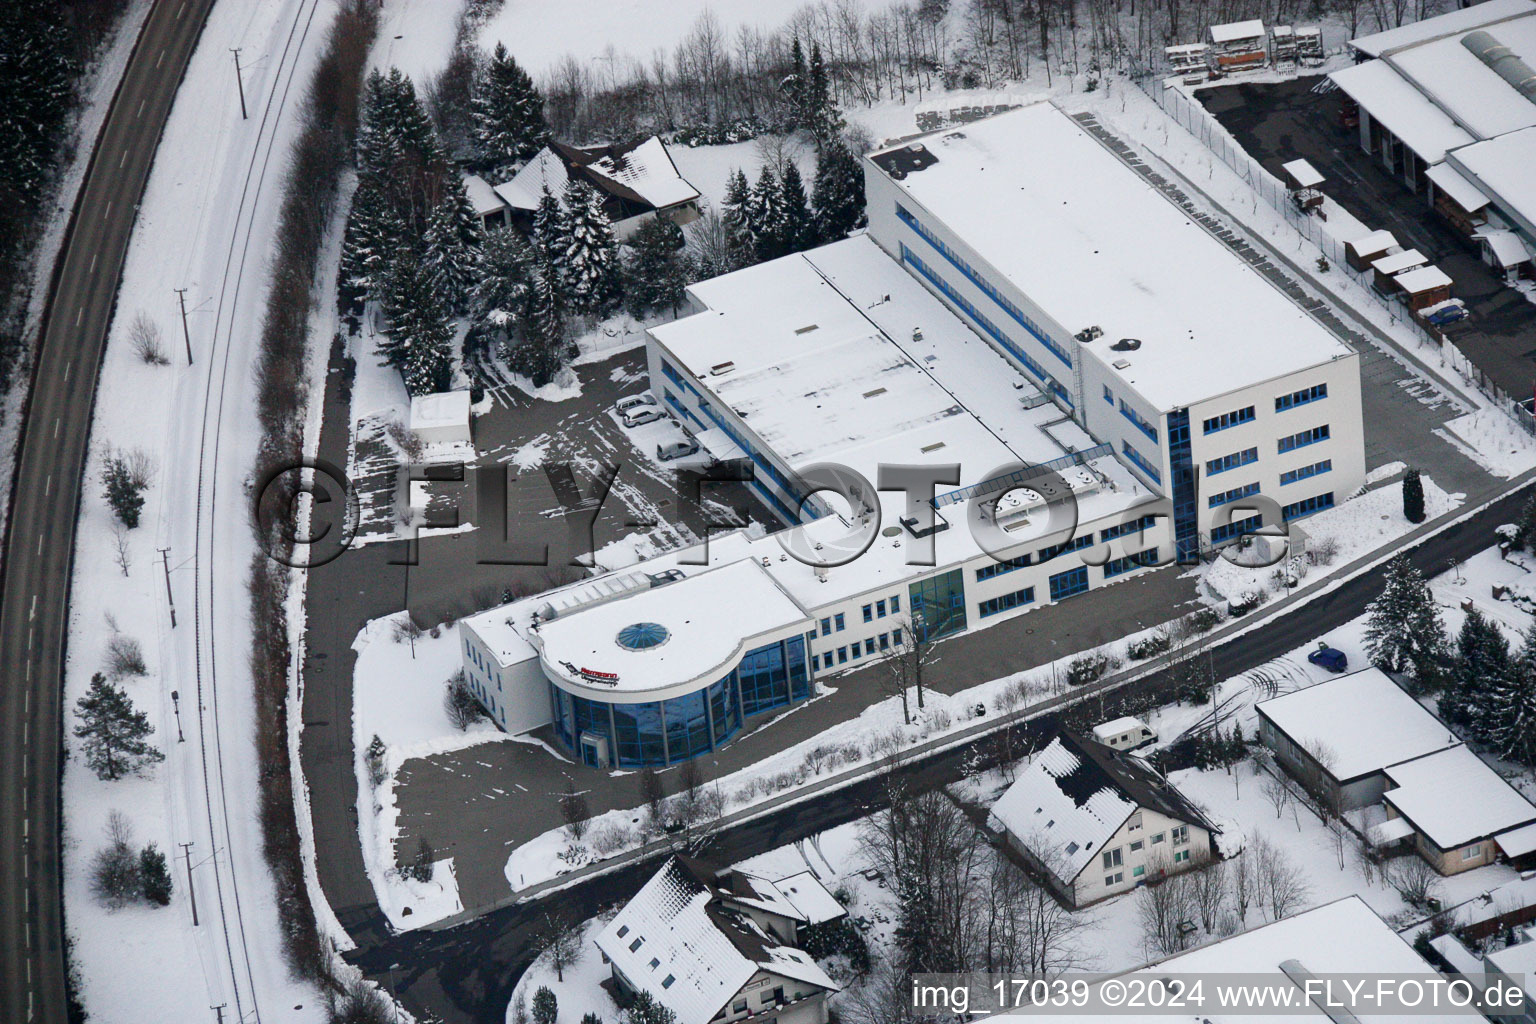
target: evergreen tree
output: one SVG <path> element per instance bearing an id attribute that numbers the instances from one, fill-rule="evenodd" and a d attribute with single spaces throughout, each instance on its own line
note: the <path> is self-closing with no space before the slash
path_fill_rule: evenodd
<path id="1" fill-rule="evenodd" d="M 819 42 L 813 41 L 809 66 L 808 100 L 810 123 L 806 125 L 818 142 L 823 145 L 835 139 L 846 126 L 843 118 L 831 94 L 831 85 L 829 75 L 822 58 Z"/>
<path id="2" fill-rule="evenodd" d="M 140 521 L 144 500 L 142 495 L 143 481 L 137 478 L 126 459 L 120 455 L 110 454 L 105 459 L 102 476 L 105 498 L 120 522 L 129 529 L 137 528 Z"/>
<path id="3" fill-rule="evenodd" d="M 1490 696 L 1487 718 L 1487 738 L 1502 757 L 1510 758 L 1526 765 L 1536 765 L 1536 623 L 1525 632 L 1522 648 L 1504 687 Z"/>
<path id="4" fill-rule="evenodd" d="M 101 673 L 95 673 L 86 695 L 77 700 L 76 709 L 81 721 L 73 733 L 81 740 L 85 762 L 101 779 L 112 780 L 138 772 L 143 766 L 164 760 L 164 755 L 146 741 L 153 731 L 145 712 L 135 710 L 125 691 L 112 683 Z"/>
<path id="5" fill-rule="evenodd" d="M 1516 543 L 1523 549 L 1531 553 L 1536 553 L 1536 497 L 1532 497 L 1523 507 L 1517 527 Z"/>
<path id="6" fill-rule="evenodd" d="M 1447 641 L 1445 630 L 1427 583 L 1419 572 L 1405 557 L 1399 556 L 1387 565 L 1382 593 L 1369 607 L 1365 641 L 1372 663 L 1385 670 L 1409 676 L 1420 690 L 1432 689 L 1438 684 Z"/>
<path id="7" fill-rule="evenodd" d="M 170 903 L 173 885 L 165 856 L 152 842 L 140 851 L 140 878 L 143 897 L 153 905 L 166 906 Z"/>
<path id="8" fill-rule="evenodd" d="M 534 1024 L 556 1024 L 558 1013 L 558 1004 L 556 996 L 551 989 L 546 986 L 540 986 L 533 995 L 531 1010 Z"/>
<path id="9" fill-rule="evenodd" d="M 0 5 L 0 91 L 4 97 L 4 131 L 0 133 L 0 189 L 10 202 L 38 199 L 52 168 L 58 143 L 72 106 L 72 83 L 79 66 L 69 31 L 46 3 L 13 3 Z"/>
<path id="10" fill-rule="evenodd" d="M 690 282 L 692 266 L 683 246 L 682 232 L 672 221 L 658 217 L 643 224 L 628 241 L 624 275 L 626 304 L 631 315 L 639 319 L 656 310 L 667 309 L 674 313 L 684 297 L 684 290 Z"/>
<path id="11" fill-rule="evenodd" d="M 570 346 L 559 273 L 552 259 L 546 256 L 540 259 L 533 289 L 527 321 L 521 333 L 521 344 L 508 354 L 514 369 L 529 377 L 534 387 L 541 387 L 551 382 L 570 357 Z"/>
<path id="12" fill-rule="evenodd" d="M 810 104 L 810 84 L 804 52 L 798 35 L 792 41 L 790 60 L 790 70 L 780 82 L 780 88 L 785 97 L 791 115 L 796 125 L 807 130 L 811 128 L 814 112 Z"/>
<path id="13" fill-rule="evenodd" d="M 802 178 L 797 166 L 792 161 L 786 165 L 780 185 L 780 197 L 782 209 L 782 221 L 779 244 L 782 252 L 786 254 L 800 251 L 812 247 L 816 241 L 816 227 L 812 219 Z"/>
<path id="14" fill-rule="evenodd" d="M 722 216 L 727 230 L 729 247 L 734 257 L 734 269 L 750 265 L 755 259 L 752 218 L 754 207 L 752 190 L 744 172 L 738 167 L 728 179 L 726 191 L 722 201 Z"/>
<path id="15" fill-rule="evenodd" d="M 404 229 L 383 190 L 378 175 L 369 173 L 359 177 L 344 235 L 340 274 L 342 287 L 375 299 L 379 297 L 379 291 L 388 278 L 391 261 L 404 236 Z"/>
<path id="16" fill-rule="evenodd" d="M 384 365 L 392 366 L 401 374 L 408 392 L 413 396 L 444 391 L 450 386 L 452 377 L 452 345 L 454 330 L 444 298 L 436 292 L 429 270 L 416 253 L 407 248 L 397 255 L 384 310 L 389 322 L 389 332 L 381 338 L 378 349 Z"/>
<path id="17" fill-rule="evenodd" d="M 465 339 L 465 364 L 477 363 L 490 355 L 489 346 L 496 345 L 505 353 L 508 343 L 529 321 L 536 271 L 534 252 L 519 232 L 507 230 L 491 232 L 483 245 L 478 280 L 471 298 L 471 312 L 474 322 Z"/>
<path id="18" fill-rule="evenodd" d="M 748 221 L 753 239 L 754 254 L 759 262 L 776 258 L 784 254 L 783 243 L 785 224 L 783 197 L 779 181 L 768 166 L 764 165 L 751 194 L 751 200 L 748 206 Z"/>
<path id="19" fill-rule="evenodd" d="M 370 73 L 365 88 L 357 142 L 359 173 L 388 173 L 397 176 L 401 162 L 417 167 L 425 167 L 442 161 L 442 156 L 430 118 L 418 97 L 410 79 L 397 68 L 391 68 L 387 75 L 377 70 Z"/>
<path id="20" fill-rule="evenodd" d="M 1507 691 L 1513 669 L 1508 643 L 1497 625 L 1473 608 L 1467 615 L 1457 639 L 1456 653 L 1439 705 L 1440 714 L 1451 724 L 1466 728 L 1474 738 L 1485 740 L 1496 724 L 1489 713 L 1491 695 Z"/>
<path id="21" fill-rule="evenodd" d="M 567 212 L 546 184 L 532 218 L 530 239 L 540 251 L 541 257 L 556 260 L 561 259 L 569 244 L 569 233 Z"/>
<path id="22" fill-rule="evenodd" d="M 648 990 L 640 990 L 623 1012 L 623 1024 L 676 1024 L 676 1014 L 668 1007 L 656 1001 Z"/>
<path id="23" fill-rule="evenodd" d="M 901 879 L 897 887 L 897 923 L 894 936 L 902 972 L 906 974 L 931 973 L 947 973 L 960 968 L 951 965 L 951 959 L 945 952 L 945 945 L 939 931 L 937 910 L 928 889 L 914 879 Z"/>
<path id="24" fill-rule="evenodd" d="M 840 239 L 867 223 L 864 177 L 858 161 L 841 140 L 834 139 L 823 147 L 819 155 L 813 189 L 812 204 L 821 240 L 830 242 Z"/>
<path id="25" fill-rule="evenodd" d="M 1418 469 L 1407 469 L 1402 484 L 1403 511 L 1406 519 L 1410 522 L 1416 524 L 1423 522 L 1426 516 L 1423 486 Z"/>
<path id="26" fill-rule="evenodd" d="M 477 154 L 483 166 L 503 170 L 532 158 L 548 143 L 549 133 L 544 117 L 544 101 L 527 72 L 522 69 L 499 41 L 475 86 L 472 102 L 472 113 Z"/>
<path id="27" fill-rule="evenodd" d="M 424 237 L 423 269 L 430 283 L 447 308 L 456 313 L 466 309 L 469 293 L 475 282 L 482 237 L 480 222 L 458 175 L 451 175 L 444 179 L 444 194 L 430 215 Z"/>
<path id="28" fill-rule="evenodd" d="M 601 317 L 611 311 L 617 300 L 617 281 L 619 269 L 618 251 L 611 223 L 602 206 L 602 197 L 583 181 L 573 177 L 568 183 L 564 197 L 566 211 L 566 243 L 563 262 L 569 305 L 574 313 Z"/>

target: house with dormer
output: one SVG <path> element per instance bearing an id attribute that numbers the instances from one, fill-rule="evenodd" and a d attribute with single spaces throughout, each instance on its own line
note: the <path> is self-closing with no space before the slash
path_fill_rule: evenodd
<path id="1" fill-rule="evenodd" d="M 733 869 L 719 870 L 701 859 L 673 856 L 597 936 L 595 942 L 612 971 L 612 982 L 621 1000 L 644 991 L 672 1011 L 678 1024 L 827 1024 L 827 997 L 839 988 L 811 956 L 796 946 L 802 928 L 839 918 L 847 912 L 810 871 L 777 880 Z"/>
<path id="2" fill-rule="evenodd" d="M 1215 854 L 1214 837 L 1219 831 L 1202 812 L 1139 756 L 1097 742 L 1063 733 L 1033 757 L 991 810 L 991 822 L 1067 906 L 1081 907 L 1176 873 L 1207 864 Z"/>

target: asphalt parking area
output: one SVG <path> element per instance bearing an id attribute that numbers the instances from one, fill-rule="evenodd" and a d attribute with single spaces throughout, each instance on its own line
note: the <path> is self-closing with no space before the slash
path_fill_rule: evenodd
<path id="1" fill-rule="evenodd" d="M 1276 83 L 1247 82 L 1200 90 L 1196 95 L 1247 152 L 1283 181 L 1281 164 L 1299 157 L 1307 159 L 1327 178 L 1321 190 L 1369 227 L 1390 229 L 1402 244 L 1417 248 L 1453 279 L 1453 295 L 1466 302 L 1472 316 L 1443 332 L 1495 384 L 1516 398 L 1530 395 L 1536 374 L 1536 307 L 1494 275 L 1464 238 L 1397 178 L 1359 147 L 1357 131 L 1341 126 L 1338 114 L 1343 93 L 1323 86 L 1324 77 L 1313 75 Z"/>

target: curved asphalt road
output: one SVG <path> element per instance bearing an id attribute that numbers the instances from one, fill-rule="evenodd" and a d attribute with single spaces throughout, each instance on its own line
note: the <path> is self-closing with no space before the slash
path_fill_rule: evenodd
<path id="1" fill-rule="evenodd" d="M 64 1022 L 68 1016 L 61 896 L 59 795 L 63 672 L 75 524 L 86 463 L 97 376 L 138 205 L 173 100 L 213 0 L 157 0 L 143 26 L 97 141 L 67 233 L 44 322 L 14 478 L 0 597 L 0 908 L 0 1022 Z"/>

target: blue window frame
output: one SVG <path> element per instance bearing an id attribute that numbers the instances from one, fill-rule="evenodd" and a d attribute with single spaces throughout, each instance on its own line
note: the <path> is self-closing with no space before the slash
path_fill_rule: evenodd
<path id="1" fill-rule="evenodd" d="M 899 628 L 891 630 L 892 643 L 899 646 L 902 642 L 903 631 Z"/>
<path id="2" fill-rule="evenodd" d="M 1085 549 L 1093 545 L 1093 535 L 1089 533 L 1058 545 L 1041 549 L 1038 553 L 1038 560 L 1042 563 L 1046 562 L 1063 553 Z"/>
<path id="3" fill-rule="evenodd" d="M 1328 424 L 1323 425 L 1299 432 L 1287 437 L 1283 437 L 1278 440 L 1278 452 L 1283 453 L 1330 439 L 1330 428 Z"/>
<path id="4" fill-rule="evenodd" d="M 1103 576 L 1107 580 L 1139 568 L 1155 565 L 1158 559 L 1158 552 L 1156 548 L 1152 548 L 1145 551 L 1115 559 L 1106 562 L 1103 568 Z"/>
<path id="5" fill-rule="evenodd" d="M 813 654 L 811 660 L 812 670 L 816 671 L 820 669 L 820 654 Z"/>
<path id="6" fill-rule="evenodd" d="M 828 635 L 832 632 L 831 625 L 831 621 L 830 617 L 824 617 L 820 619 L 820 632 L 822 636 Z"/>
<path id="7" fill-rule="evenodd" d="M 1219 474 L 1257 461 L 1257 447 L 1252 447 L 1239 452 L 1235 452 L 1206 462 L 1207 476 Z"/>
<path id="8" fill-rule="evenodd" d="M 890 638 L 889 633 L 880 633 L 878 639 L 878 643 L 879 649 L 883 651 L 888 649 L 890 645 Z"/>
<path id="9" fill-rule="evenodd" d="M 874 655 L 876 648 L 876 640 L 872 637 L 866 639 L 864 642 L 864 651 L 865 655 Z"/>
<path id="10" fill-rule="evenodd" d="M 1280 485 L 1284 486 L 1292 483 L 1331 471 L 1331 460 L 1324 460 L 1286 472 L 1280 475 Z"/>
<path id="11" fill-rule="evenodd" d="M 1282 507 L 1282 516 L 1287 521 L 1307 516 L 1334 506 L 1334 492 L 1327 492 Z"/>
<path id="12" fill-rule="evenodd" d="M 1103 386 L 1103 397 L 1105 402 L 1113 406 L 1115 401 L 1111 388 L 1107 384 Z"/>
<path id="13" fill-rule="evenodd" d="M 1027 587 L 1017 591 L 1001 595 L 979 603 L 978 608 L 978 616 L 983 619 L 1011 609 L 1024 606 L 1034 602 L 1034 592 L 1032 587 Z"/>
<path id="14" fill-rule="evenodd" d="M 1242 535 L 1256 532 L 1262 525 L 1262 514 L 1256 514 L 1240 520 L 1235 520 L 1227 525 L 1213 528 L 1210 532 L 1212 544 L 1218 544 Z"/>
<path id="15" fill-rule="evenodd" d="M 1135 534 L 1139 535 L 1156 524 L 1156 517 L 1152 515 L 1144 515 L 1137 520 L 1108 527 L 1100 532 L 1100 541 L 1105 543 L 1128 535 Z"/>
<path id="16" fill-rule="evenodd" d="M 873 608 L 872 604 L 864 604 L 861 609 L 862 615 L 863 622 L 871 622 L 873 619 Z"/>
<path id="17" fill-rule="evenodd" d="M 1255 482 L 1216 494 L 1210 495 L 1208 499 L 1208 508 L 1215 508 L 1252 495 L 1259 492 L 1259 484 Z"/>
<path id="18" fill-rule="evenodd" d="M 1328 393 L 1326 382 L 1288 394 L 1276 397 L 1275 402 L 1275 411 L 1280 412 L 1326 398 Z"/>
<path id="19" fill-rule="evenodd" d="M 1157 428 L 1140 415 L 1137 411 L 1127 404 L 1123 398 L 1119 400 L 1119 408 L 1121 415 L 1132 423 L 1146 436 L 1156 444 L 1159 439 Z"/>
<path id="20" fill-rule="evenodd" d="M 975 570 L 975 580 L 980 582 L 1026 567 L 1031 564 L 1032 556 L 1028 553 L 1016 557 L 982 566 Z"/>
<path id="21" fill-rule="evenodd" d="M 1252 422 L 1255 418 L 1255 406 L 1249 406 L 1240 409 L 1203 420 L 1203 433 L 1209 434 L 1245 423 Z"/>
<path id="22" fill-rule="evenodd" d="M 922 629 L 921 637 L 927 641 L 964 631 L 966 627 L 966 607 L 962 573 L 959 568 L 908 584 L 913 627 Z"/>
<path id="23" fill-rule="evenodd" d="M 1161 485 L 1161 475 L 1159 471 L 1152 463 L 1127 441 L 1122 440 L 1122 450 L 1128 460 L 1155 484 Z"/>
<path id="24" fill-rule="evenodd" d="M 837 649 L 837 655 L 838 663 L 841 664 L 846 663 L 848 660 L 847 648 L 844 646 Z"/>
<path id="25" fill-rule="evenodd" d="M 899 613 L 901 609 L 901 600 L 900 595 L 892 595 L 889 601 L 890 610 L 892 614 Z"/>
<path id="26" fill-rule="evenodd" d="M 835 631 L 843 631 L 845 628 L 845 617 L 844 613 L 836 613 L 834 616 Z"/>
<path id="27" fill-rule="evenodd" d="M 1200 544 L 1197 516 L 1197 471 L 1192 459 L 1192 443 L 1188 409 L 1178 409 L 1168 413 L 1166 421 L 1167 430 L 1176 559 L 1181 564 L 1190 564 L 1198 559 Z"/>
<path id="28" fill-rule="evenodd" d="M 875 602 L 876 618 L 882 618 L 887 616 L 887 607 L 885 599 L 880 599 Z"/>
<path id="29" fill-rule="evenodd" d="M 1059 601 L 1085 592 L 1089 589 L 1088 572 L 1086 566 L 1080 566 L 1074 569 L 1053 575 L 1049 579 L 1051 601 Z"/>

